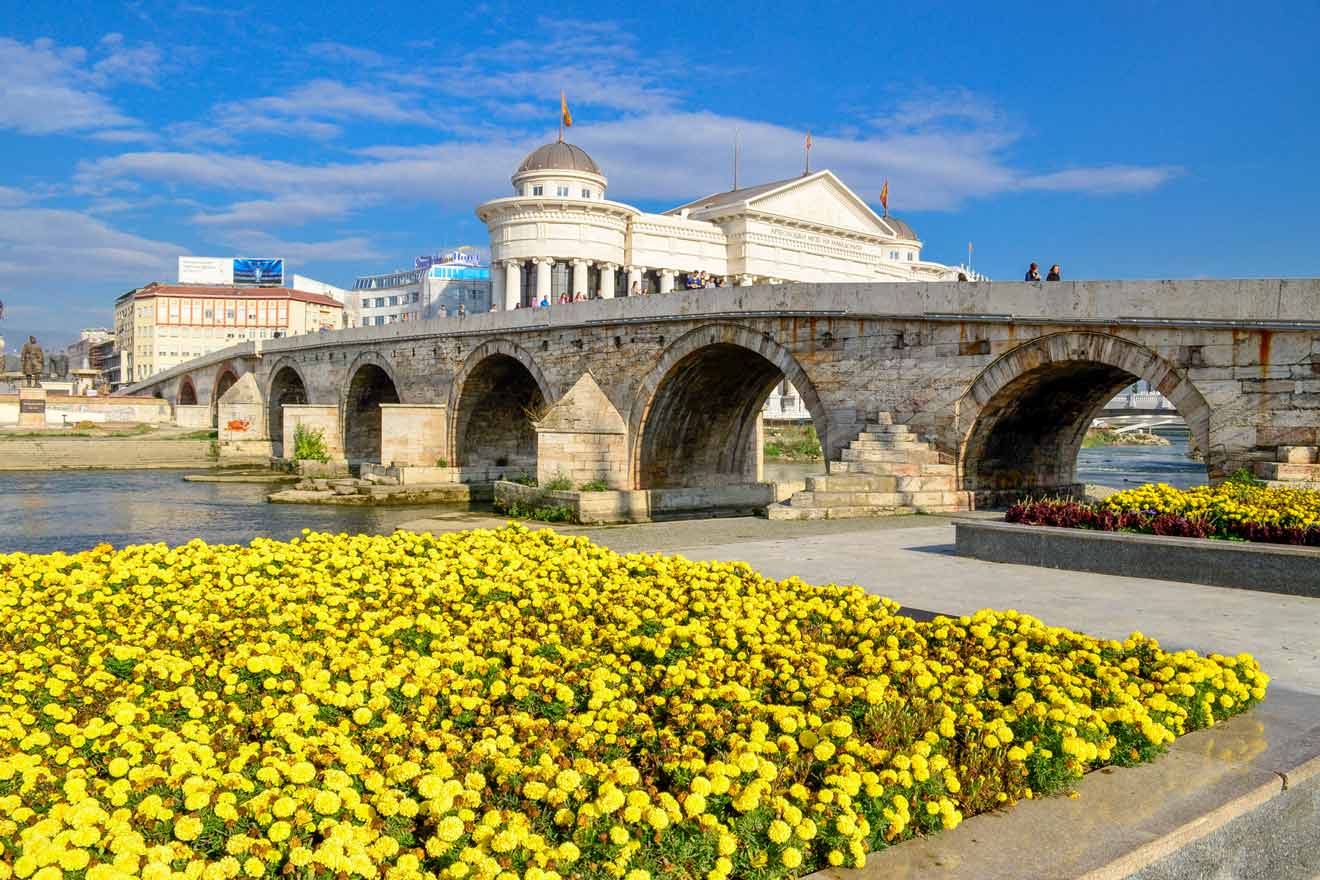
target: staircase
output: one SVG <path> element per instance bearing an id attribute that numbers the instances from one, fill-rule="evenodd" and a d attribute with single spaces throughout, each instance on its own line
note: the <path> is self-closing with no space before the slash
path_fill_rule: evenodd
<path id="1" fill-rule="evenodd" d="M 1320 489 L 1320 447 L 1310 446 L 1281 446 L 1277 448 L 1276 462 L 1254 462 L 1255 476 L 1265 481 L 1269 487 Z"/>
<path id="2" fill-rule="evenodd" d="M 834 519 L 924 513 L 945 513 L 970 510 L 973 505 L 972 492 L 958 490 L 954 463 L 943 461 L 941 454 L 903 425 L 894 425 L 891 413 L 883 412 L 841 453 L 841 461 L 828 463 L 828 475 L 806 477 L 806 491 L 795 493 L 788 501 L 768 506 L 767 517 L 774 520 Z"/>

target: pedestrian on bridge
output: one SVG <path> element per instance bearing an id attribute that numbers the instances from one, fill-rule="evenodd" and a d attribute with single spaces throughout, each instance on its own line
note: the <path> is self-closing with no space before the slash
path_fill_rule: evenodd
<path id="1" fill-rule="evenodd" d="M 1036 262 L 1031 262 L 1024 280 L 1028 282 L 1040 282 L 1042 279 Z"/>
<path id="2" fill-rule="evenodd" d="M 1059 264 L 1053 264 L 1050 269 L 1046 277 L 1046 281 L 1061 281 L 1061 273 Z"/>

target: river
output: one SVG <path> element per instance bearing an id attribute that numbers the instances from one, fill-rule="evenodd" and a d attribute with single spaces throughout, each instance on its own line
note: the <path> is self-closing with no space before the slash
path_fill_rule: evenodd
<path id="1" fill-rule="evenodd" d="M 297 536 L 304 527 L 320 531 L 385 534 L 404 522 L 443 512 L 453 514 L 455 507 L 368 508 L 270 504 L 264 501 L 270 485 L 185 482 L 177 470 L 0 472 L 0 552 L 22 551 L 36 553 L 82 550 L 104 542 L 119 546 L 160 541 L 177 546 L 199 536 L 211 543 L 245 543 L 258 536 L 286 539 Z M 1079 456 L 1078 480 L 1120 488 L 1147 482 L 1165 482 L 1181 488 L 1206 482 L 1205 466 L 1186 458 L 1187 439 L 1173 438 L 1173 447 L 1107 447 L 1082 450 Z M 785 481 L 825 472 L 823 464 L 766 463 L 766 479 Z"/>

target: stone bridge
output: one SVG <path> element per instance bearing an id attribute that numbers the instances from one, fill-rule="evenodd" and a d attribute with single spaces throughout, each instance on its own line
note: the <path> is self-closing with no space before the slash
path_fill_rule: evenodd
<path id="1" fill-rule="evenodd" d="M 1259 462 L 1296 461 L 1294 447 L 1320 446 L 1320 279 L 1026 283 L 798 284 L 706 290 L 608 300 L 247 343 L 190 362 L 129 390 L 170 400 L 184 424 L 218 423 L 224 455 L 291 455 L 291 433 L 299 422 L 322 427 L 332 455 L 359 462 L 455 468 L 454 476 L 469 483 L 521 472 L 603 481 L 615 489 L 648 490 L 746 485 L 760 479 L 760 410 L 771 392 L 785 377 L 798 389 L 836 471 L 865 471 L 844 465 L 853 449 L 919 439 L 954 487 L 983 503 L 1028 491 L 1065 490 L 1073 485 L 1077 452 L 1089 422 L 1120 389 L 1143 378 L 1172 402 L 1187 424 L 1213 479 Z M 891 420 L 899 437 L 873 433 Z"/>

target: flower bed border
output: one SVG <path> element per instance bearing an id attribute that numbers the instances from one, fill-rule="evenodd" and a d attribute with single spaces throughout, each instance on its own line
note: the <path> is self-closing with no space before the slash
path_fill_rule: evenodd
<path id="1" fill-rule="evenodd" d="M 1124 576 L 1141 577 L 1320 598 L 1320 553 L 1319 549 L 1277 544 L 1235 542 L 1206 538 L 1186 538 L 1017 524 L 979 520 L 955 521 L 957 555 L 991 561 Z"/>

